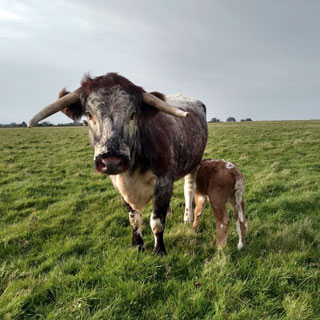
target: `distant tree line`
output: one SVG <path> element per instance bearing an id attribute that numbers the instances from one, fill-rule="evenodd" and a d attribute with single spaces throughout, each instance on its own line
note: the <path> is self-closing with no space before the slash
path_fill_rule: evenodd
<path id="1" fill-rule="evenodd" d="M 15 123 L 16 122 L 12 122 L 9 124 L 0 124 L 0 128 L 8 128 L 23 127 L 27 127 L 27 124 L 24 122 L 23 122 L 19 124 Z"/>
<path id="2" fill-rule="evenodd" d="M 219 119 L 215 117 L 213 118 L 209 121 L 207 122 L 212 123 L 217 123 L 224 122 Z M 226 122 L 236 122 L 236 118 L 234 117 L 228 117 L 226 120 Z M 250 118 L 246 118 L 244 119 L 239 120 L 242 122 L 248 121 L 252 121 L 252 119 Z"/>
<path id="3" fill-rule="evenodd" d="M 241 122 L 250 121 L 254 121 L 250 118 L 245 118 L 247 119 L 241 119 Z"/>
<path id="4" fill-rule="evenodd" d="M 79 122 L 64 123 L 60 123 L 56 125 L 51 123 L 48 121 L 39 122 L 38 124 L 34 125 L 34 127 L 51 127 L 70 126 L 83 126 L 87 125 L 87 123 L 84 119 L 83 123 Z M 25 123 L 24 121 L 21 123 L 17 123 L 13 122 L 9 124 L 0 124 L 0 128 L 12 128 L 27 127 L 26 121 Z"/>

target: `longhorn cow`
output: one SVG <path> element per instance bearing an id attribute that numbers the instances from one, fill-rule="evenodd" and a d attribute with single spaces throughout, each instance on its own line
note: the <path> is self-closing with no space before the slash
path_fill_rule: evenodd
<path id="1" fill-rule="evenodd" d="M 35 115 L 29 122 L 29 127 L 56 112 L 61 111 L 74 120 L 80 119 L 84 115 L 88 117 L 89 137 L 94 150 L 94 167 L 97 172 L 109 175 L 114 186 L 120 192 L 129 214 L 129 220 L 133 230 L 132 237 L 132 245 L 137 246 L 140 251 L 144 249 L 141 229 L 142 217 L 142 210 L 153 198 L 153 211 L 150 218 L 150 224 L 155 238 L 154 253 L 161 255 L 166 253 L 163 237 L 166 217 L 172 194 L 174 181 L 185 176 L 184 189 L 186 203 L 184 221 L 193 222 L 192 201 L 195 188 L 195 178 L 207 141 L 206 109 L 204 104 L 198 100 L 189 98 L 182 95 L 164 95 L 158 92 L 148 93 L 142 88 L 116 73 L 109 73 L 95 78 L 87 76 L 83 80 L 79 88 L 73 92 L 61 91 L 58 100 L 52 103 Z"/>

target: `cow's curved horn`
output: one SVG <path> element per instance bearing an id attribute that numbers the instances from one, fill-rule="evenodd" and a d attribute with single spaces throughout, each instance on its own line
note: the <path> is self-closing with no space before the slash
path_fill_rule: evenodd
<path id="1" fill-rule="evenodd" d="M 181 110 L 166 103 L 160 99 L 150 93 L 144 92 L 143 94 L 142 92 L 142 97 L 143 101 L 151 105 L 161 111 L 174 116 L 181 117 L 186 117 L 190 114 L 189 113 Z"/>
<path id="2" fill-rule="evenodd" d="M 29 120 L 28 127 L 31 127 L 40 121 L 48 117 L 53 114 L 58 112 L 76 102 L 79 101 L 81 92 L 79 87 L 78 89 L 74 91 L 67 94 L 56 101 L 50 104 L 39 112 L 31 119 Z"/>

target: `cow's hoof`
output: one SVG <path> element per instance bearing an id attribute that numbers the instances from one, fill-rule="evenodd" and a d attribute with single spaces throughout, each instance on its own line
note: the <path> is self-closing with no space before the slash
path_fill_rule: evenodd
<path id="1" fill-rule="evenodd" d="M 193 222 L 193 218 L 184 218 L 184 223 L 187 224 L 192 224 Z"/>
<path id="2" fill-rule="evenodd" d="M 167 254 L 166 251 L 165 247 L 156 246 L 153 251 L 153 255 L 156 256 L 162 256 Z"/>
<path id="3" fill-rule="evenodd" d="M 132 237 L 132 246 L 138 248 L 139 253 L 140 251 L 143 252 L 144 250 L 144 245 L 143 238 L 138 234 L 134 233 Z"/>
<path id="4" fill-rule="evenodd" d="M 132 245 L 132 247 L 137 249 L 139 253 L 140 252 L 144 252 L 145 250 L 145 248 L 143 244 L 138 244 L 140 245 Z"/>

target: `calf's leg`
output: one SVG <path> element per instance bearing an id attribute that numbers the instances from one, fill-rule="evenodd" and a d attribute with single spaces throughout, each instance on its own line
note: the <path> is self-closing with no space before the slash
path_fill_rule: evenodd
<path id="1" fill-rule="evenodd" d="M 218 190 L 214 190 L 209 193 L 209 197 L 210 201 L 214 214 L 216 222 L 216 244 L 219 249 L 220 249 L 226 244 L 227 238 L 227 233 L 230 221 L 230 219 L 227 213 L 226 205 L 228 198 L 227 200 L 227 195 Z"/>
<path id="2" fill-rule="evenodd" d="M 194 231 L 198 232 L 199 230 L 199 221 L 204 209 L 206 201 L 206 196 L 196 192 L 195 195 L 195 205 L 194 218 L 193 227 Z"/>

